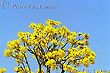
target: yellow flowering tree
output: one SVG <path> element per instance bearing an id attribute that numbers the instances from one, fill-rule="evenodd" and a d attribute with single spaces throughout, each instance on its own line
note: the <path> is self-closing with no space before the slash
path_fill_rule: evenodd
<path id="1" fill-rule="evenodd" d="M 96 55 L 94 51 L 91 50 L 89 44 L 88 40 L 90 37 L 90 35 L 86 33 L 82 34 L 84 33 L 78 32 L 79 33 L 70 31 L 67 27 L 63 26 L 62 26 L 61 22 L 49 19 L 46 21 L 46 25 L 45 25 L 42 23 L 37 23 L 39 24 L 33 23 L 32 23 L 28 26 L 34 31 L 30 32 L 18 32 L 18 35 L 19 39 L 13 40 L 8 42 L 7 47 L 7 49 L 5 49 L 4 54 L 7 57 L 12 57 L 17 62 L 18 66 L 19 67 L 14 68 L 14 71 L 18 73 L 33 73 L 31 69 L 31 67 L 28 60 L 28 51 L 31 55 L 32 53 L 33 58 L 37 61 L 39 67 L 36 73 L 44 73 L 44 71 L 43 67 L 45 67 L 47 72 L 48 73 L 50 73 L 52 69 L 53 70 L 57 70 L 57 69 L 61 70 L 61 73 L 67 72 L 76 73 L 85 73 L 87 72 L 82 72 L 78 71 L 77 67 L 81 65 L 83 65 L 86 67 L 87 67 L 91 64 L 94 64 Z"/>

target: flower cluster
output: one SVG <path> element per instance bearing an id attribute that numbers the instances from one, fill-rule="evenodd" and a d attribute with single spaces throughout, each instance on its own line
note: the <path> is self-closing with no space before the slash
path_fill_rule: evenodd
<path id="1" fill-rule="evenodd" d="M 95 73 L 110 73 L 110 71 L 98 69 L 98 71 L 97 69 Z"/>
<path id="2" fill-rule="evenodd" d="M 87 67 L 91 64 L 94 64 L 96 55 L 96 53 L 90 49 L 89 41 L 90 35 L 86 33 L 76 32 L 72 32 L 65 26 L 60 26 L 61 24 L 61 22 L 49 19 L 46 21 L 46 25 L 42 23 L 37 23 L 39 24 L 33 23 L 32 23 L 29 25 L 30 29 L 33 29 L 33 32 L 21 32 L 23 31 L 18 32 L 18 37 L 19 39 L 8 42 L 7 47 L 8 49 L 5 50 L 4 55 L 7 57 L 13 57 L 16 61 L 18 65 L 18 67 L 14 69 L 16 71 L 14 72 L 24 73 L 24 72 L 28 73 L 32 73 L 28 60 L 28 52 L 32 54 L 33 56 L 37 61 L 39 68 L 37 72 L 38 73 L 44 73 L 44 69 L 43 71 L 42 67 L 43 66 L 47 68 L 47 72 L 50 73 L 51 68 L 52 69 L 55 70 L 59 68 L 63 71 L 61 73 L 67 72 L 78 73 L 85 73 L 87 72 L 82 72 L 78 71 L 77 67 L 81 65 L 83 65 L 86 67 Z"/>
<path id="3" fill-rule="evenodd" d="M 30 72 L 29 69 L 30 68 L 24 68 L 24 69 L 21 67 L 16 67 L 15 66 L 14 71 L 18 73 L 34 73 L 32 71 Z"/>
<path id="4" fill-rule="evenodd" d="M 0 73 L 5 73 L 6 72 L 6 68 L 0 68 Z"/>

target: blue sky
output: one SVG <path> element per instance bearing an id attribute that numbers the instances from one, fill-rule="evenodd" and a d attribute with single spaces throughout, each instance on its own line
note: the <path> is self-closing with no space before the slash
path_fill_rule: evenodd
<path id="1" fill-rule="evenodd" d="M 91 48 L 91 49 L 95 51 L 97 55 L 95 64 L 94 65 L 90 65 L 89 69 L 95 69 L 93 68 L 100 69 L 106 69 L 110 70 L 110 45 L 110 22 L 110 0 L 67 0 L 69 1 L 59 0 L 20 0 L 16 1 L 14 0 L 0 0 L 0 59 L 0 67 L 5 67 L 9 70 L 8 71 L 7 73 L 13 73 L 15 72 L 11 69 L 16 66 L 16 64 L 13 59 L 4 57 L 3 54 L 4 49 L 7 48 L 7 42 L 14 39 L 17 39 L 17 32 L 22 31 L 28 31 L 29 29 L 28 27 L 31 22 L 35 22 L 36 23 L 41 22 L 45 23 L 46 19 L 50 18 L 51 19 L 60 21 L 72 31 L 80 32 L 78 31 L 80 31 L 84 33 L 89 33 L 91 36 L 90 40 L 89 40 Z M 52 5 L 56 7 L 54 8 L 47 9 L 41 8 L 43 9 L 37 8 L 39 9 L 25 8 L 13 8 L 12 6 L 13 4 L 20 5 L 27 5 L 27 7 L 30 3 L 32 6 L 37 5 L 43 4 L 44 5 Z M 5 3 L 5 7 L 3 8 L 1 3 L 3 2 Z M 32 65 L 36 65 L 35 64 L 32 60 Z M 37 65 L 36 66 L 37 68 Z"/>

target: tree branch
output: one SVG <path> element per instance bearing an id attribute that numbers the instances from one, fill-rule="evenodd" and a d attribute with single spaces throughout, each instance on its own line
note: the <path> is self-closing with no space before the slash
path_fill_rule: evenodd
<path id="1" fill-rule="evenodd" d="M 50 69 L 47 65 L 47 73 L 50 73 Z"/>
<path id="2" fill-rule="evenodd" d="M 29 73 L 31 73 L 31 69 L 27 59 L 25 54 L 23 54 L 26 62 L 25 62 L 27 65 L 29 69 Z"/>
<path id="3" fill-rule="evenodd" d="M 37 60 L 39 66 L 40 72 L 41 73 L 41 64 L 38 58 L 38 57 L 35 52 L 35 48 L 34 50 L 34 54 Z"/>
<path id="4" fill-rule="evenodd" d="M 63 49 L 67 44 L 66 42 L 65 45 L 60 48 Z"/>

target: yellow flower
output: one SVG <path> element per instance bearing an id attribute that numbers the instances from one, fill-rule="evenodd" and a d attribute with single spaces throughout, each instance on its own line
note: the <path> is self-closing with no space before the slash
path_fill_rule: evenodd
<path id="1" fill-rule="evenodd" d="M 79 40 L 78 42 L 77 40 L 77 44 L 80 45 L 84 45 L 84 41 Z"/>
<path id="2" fill-rule="evenodd" d="M 61 29 L 64 33 L 63 36 L 65 38 L 70 35 L 70 31 L 66 26 L 62 26 Z"/>
<path id="3" fill-rule="evenodd" d="M 92 56 L 95 58 L 96 57 L 96 53 L 93 51 L 91 51 L 90 54 Z"/>
<path id="4" fill-rule="evenodd" d="M 85 39 L 89 39 L 90 37 L 90 35 L 89 34 L 85 34 L 83 35 Z"/>
<path id="5" fill-rule="evenodd" d="M 60 46 L 64 46 L 64 42 L 59 42 L 58 46 L 59 45 Z"/>
<path id="6" fill-rule="evenodd" d="M 29 26 L 31 28 L 35 30 L 37 27 L 37 25 L 36 24 L 32 22 Z"/>
<path id="7" fill-rule="evenodd" d="M 2 73 L 6 72 L 6 68 L 0 68 L 0 73 Z"/>
<path id="8" fill-rule="evenodd" d="M 45 64 L 45 65 L 51 67 L 54 63 L 55 65 L 55 60 L 53 59 L 48 60 Z"/>
<path id="9" fill-rule="evenodd" d="M 59 56 L 60 59 L 63 59 L 66 53 L 64 50 L 60 49 L 58 49 L 58 52 L 57 52 Z"/>
<path id="10" fill-rule="evenodd" d="M 12 40 L 14 41 L 9 41 L 7 45 L 8 48 L 11 49 L 17 49 L 19 46 L 21 42 L 18 40 Z"/>
<path id="11" fill-rule="evenodd" d="M 14 54 L 15 58 L 19 59 L 23 59 L 24 57 L 25 56 L 21 53 L 18 53 Z"/>
<path id="12" fill-rule="evenodd" d="M 21 44 L 20 40 L 14 40 L 15 43 L 19 46 Z"/>
<path id="13" fill-rule="evenodd" d="M 58 52 L 57 51 L 53 51 L 51 57 L 54 58 L 57 56 L 58 56 Z"/>
<path id="14" fill-rule="evenodd" d="M 20 46 L 19 51 L 20 49 L 20 51 L 25 53 L 27 50 L 27 48 L 23 46 Z"/>
<path id="15" fill-rule="evenodd" d="M 72 35 L 68 35 L 66 38 L 66 42 L 68 43 L 75 44 L 76 42 L 76 36 Z"/>
<path id="16" fill-rule="evenodd" d="M 53 44 L 57 45 L 57 43 L 58 43 L 56 39 L 54 39 L 50 42 Z"/>
<path id="17" fill-rule="evenodd" d="M 86 39 L 83 40 L 86 45 L 88 46 L 89 44 L 88 40 Z"/>
<path id="18" fill-rule="evenodd" d="M 70 34 L 74 37 L 78 36 L 77 35 L 77 33 L 75 32 L 70 32 Z"/>
<path id="19" fill-rule="evenodd" d="M 47 42 L 44 38 L 43 41 L 42 39 L 40 43 L 43 48 L 47 48 L 48 44 L 47 46 L 48 40 Z"/>
<path id="20" fill-rule="evenodd" d="M 62 22 L 51 20 L 52 19 L 48 19 L 46 22 L 47 25 L 60 25 L 61 23 Z"/>
<path id="21" fill-rule="evenodd" d="M 18 59 L 16 59 L 16 61 L 18 64 L 22 64 L 24 62 L 22 60 Z"/>
<path id="22" fill-rule="evenodd" d="M 15 67 L 14 70 L 15 72 L 19 72 L 22 71 L 22 68 L 20 67 Z"/>
<path id="23" fill-rule="evenodd" d="M 52 55 L 52 53 L 51 52 L 47 52 L 49 53 L 45 54 L 46 58 L 49 59 Z"/>
<path id="24" fill-rule="evenodd" d="M 26 42 L 27 42 L 27 35 L 28 37 L 27 33 L 23 32 L 18 32 L 18 37 L 19 37 L 21 41 Z"/>
<path id="25" fill-rule="evenodd" d="M 50 25 L 46 25 L 48 26 L 45 26 L 44 30 L 43 30 L 45 34 L 50 34 L 48 33 L 55 34 L 55 28 L 54 28 Z"/>
<path id="26" fill-rule="evenodd" d="M 80 56 L 84 54 L 84 51 L 82 50 L 80 50 L 78 51 L 79 55 Z"/>
<path id="27" fill-rule="evenodd" d="M 28 72 L 29 70 L 29 68 L 25 68 L 25 71 Z"/>
<path id="28" fill-rule="evenodd" d="M 40 73 L 44 73 L 44 69 L 41 69 L 41 72 L 40 71 L 39 67 L 38 70 L 36 73 Z"/>
<path id="29" fill-rule="evenodd" d="M 40 23 L 38 23 L 37 28 L 39 30 L 43 30 L 44 28 L 44 24 Z"/>
<path id="30" fill-rule="evenodd" d="M 71 56 L 71 57 L 68 58 L 68 62 L 72 62 L 75 58 Z"/>
<path id="31" fill-rule="evenodd" d="M 5 49 L 4 54 L 7 58 L 8 57 L 12 56 L 12 50 L 8 49 Z"/>
<path id="32" fill-rule="evenodd" d="M 96 73 L 105 73 L 101 70 L 97 70 Z"/>
<path id="33" fill-rule="evenodd" d="M 27 43 L 28 46 L 30 46 L 34 44 L 34 41 L 32 40 L 28 40 Z"/>
<path id="34" fill-rule="evenodd" d="M 77 52 L 77 49 L 72 47 L 71 49 L 73 52 Z"/>
<path id="35" fill-rule="evenodd" d="M 84 58 L 82 61 L 82 64 L 86 67 L 90 66 L 89 65 L 89 59 L 88 58 Z"/>
<path id="36" fill-rule="evenodd" d="M 93 56 L 89 55 L 91 56 L 88 57 L 90 64 L 94 64 L 95 61 Z"/>
<path id="37" fill-rule="evenodd" d="M 65 71 L 70 72 L 77 73 L 78 72 L 77 68 L 70 66 L 72 65 L 63 64 L 63 67 Z"/>
<path id="38" fill-rule="evenodd" d="M 73 57 L 74 59 L 77 55 L 77 52 L 70 52 L 68 56 L 69 57 Z"/>
<path id="39" fill-rule="evenodd" d="M 68 57 L 73 57 L 74 59 L 77 55 L 77 49 L 75 48 L 71 48 L 69 49 L 69 53 Z"/>
<path id="40" fill-rule="evenodd" d="M 91 49 L 87 46 L 85 46 L 83 50 L 85 54 L 90 55 L 91 51 Z"/>

